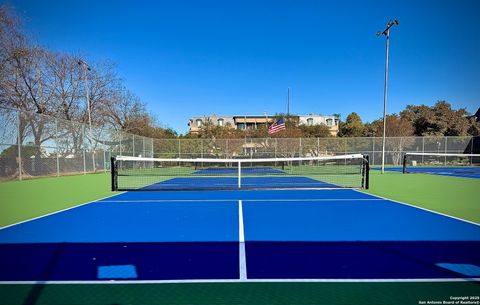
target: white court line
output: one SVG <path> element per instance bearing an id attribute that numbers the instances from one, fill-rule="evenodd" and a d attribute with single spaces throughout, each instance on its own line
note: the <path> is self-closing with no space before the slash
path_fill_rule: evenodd
<path id="1" fill-rule="evenodd" d="M 71 207 L 53 212 L 36 217 L 22 221 L 12 224 L 2 227 L 0 227 L 0 231 L 1 230 L 14 226 L 21 224 L 39 219 L 70 210 L 76 208 L 89 204 L 96 202 L 98 202 L 104 199 L 110 198 L 124 193 L 126 192 L 121 192 L 121 193 L 108 196 L 84 203 Z"/>
<path id="2" fill-rule="evenodd" d="M 190 280 L 114 280 L 106 281 L 102 280 L 70 281 L 0 281 L 0 285 L 22 284 L 26 284 L 30 285 L 35 284 L 100 284 L 106 285 L 113 284 L 171 284 L 194 283 L 226 283 L 249 282 L 255 283 L 266 282 L 311 282 L 328 283 L 332 282 L 337 283 L 350 283 L 354 282 L 365 283 L 385 283 L 408 282 L 418 283 L 429 282 L 459 282 L 480 281 L 480 278 L 437 278 L 405 279 L 248 279 L 246 275 L 246 269 L 245 244 L 242 202 L 243 201 L 239 200 L 239 228 L 240 250 L 240 279 Z M 354 201 L 358 200 L 377 201 L 386 200 L 416 208 L 458 220 L 473 224 L 478 226 L 479 224 L 459 218 L 398 201 L 367 193 L 360 192 L 375 198 L 359 199 L 316 199 L 318 201 L 327 201 L 331 200 L 336 201 Z M 109 196 L 45 215 L 0 228 L 2 229 L 69 210 L 88 204 L 96 202 L 119 202 L 115 201 L 102 200 L 122 194 L 122 193 Z M 312 201 L 313 199 L 279 199 L 282 201 Z M 250 200 L 248 201 L 270 201 L 266 199 Z M 217 201 L 232 201 L 232 199 L 216 200 Z M 242 259 L 242 244 L 244 254 Z M 207 200 L 196 200 L 199 201 L 209 201 Z M 271 201 L 278 200 L 273 198 Z"/>
<path id="3" fill-rule="evenodd" d="M 50 213 L 29 219 L 5 226 L 0 228 L 0 230 L 4 229 L 21 224 L 32 221 L 76 208 L 92 203 L 97 202 L 134 202 L 138 203 L 159 202 L 218 202 L 235 201 L 238 199 L 214 199 L 210 200 L 206 199 L 194 200 L 189 199 L 185 200 L 125 200 L 104 200 L 110 198 L 126 193 L 127 192 L 119 192 L 121 193 L 111 195 L 81 204 L 71 207 Z M 336 198 L 328 199 L 315 199 L 310 199 L 248 199 L 248 201 L 257 201 L 261 202 L 278 201 L 282 202 L 295 201 L 345 201 L 378 200 L 384 200 L 376 198 L 354 199 L 340 199 Z"/>
<path id="4" fill-rule="evenodd" d="M 244 228 L 242 200 L 238 201 L 239 206 L 238 211 L 239 209 L 239 272 L 240 280 L 243 281 L 247 280 L 247 273 L 246 256 L 245 243 Z"/>
<path id="5" fill-rule="evenodd" d="M 429 212 L 457 220 L 471 224 L 478 226 L 480 226 L 480 224 L 467 220 L 457 217 L 446 214 L 418 206 L 400 201 L 391 199 L 377 195 L 375 195 L 361 191 L 357 190 L 354 190 L 354 191 L 370 195 L 370 196 L 379 198 L 384 200 L 393 202 L 399 204 L 405 205 L 410 207 L 415 208 Z"/>
<path id="6" fill-rule="evenodd" d="M 0 285 L 9 285 L 16 284 L 20 285 L 45 284 L 55 284 L 59 285 L 66 284 L 102 284 L 106 285 L 117 284 L 178 284 L 201 283 L 243 283 L 247 282 L 252 283 L 262 283 L 266 282 L 271 283 L 295 282 L 318 283 L 403 283 L 408 282 L 417 283 L 440 282 L 476 282 L 480 281 L 480 278 L 430 278 L 396 279 L 390 279 L 385 279 L 248 279 L 244 280 L 238 279 L 222 279 L 214 280 L 210 279 L 206 280 L 199 279 L 185 280 L 107 280 L 92 280 L 78 281 L 74 280 L 70 281 L 0 281 Z"/>
<path id="7" fill-rule="evenodd" d="M 101 202 L 122 202 L 126 203 L 129 202 L 138 203 L 173 202 L 226 202 L 237 201 L 236 197 L 231 199 L 184 199 L 186 200 L 179 199 L 175 199 L 143 200 L 101 200 Z M 294 199 L 282 199 L 245 199 L 245 201 L 266 202 L 279 201 L 283 202 L 296 201 L 307 201 L 305 202 L 314 201 L 381 201 L 386 200 L 379 198 L 367 198 L 363 199 L 357 198 L 345 199 L 333 198 L 329 199 L 325 198 L 316 198 L 308 199 L 310 198 Z"/>

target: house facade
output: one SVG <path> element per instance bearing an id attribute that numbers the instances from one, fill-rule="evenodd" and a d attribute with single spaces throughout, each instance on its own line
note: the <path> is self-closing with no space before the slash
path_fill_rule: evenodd
<path id="1" fill-rule="evenodd" d="M 194 116 L 190 118 L 188 124 L 190 132 L 196 133 L 204 126 L 208 124 L 242 130 L 251 129 L 264 129 L 274 123 L 275 118 L 264 115 L 236 115 L 232 116 L 216 115 L 209 115 L 207 116 Z M 332 116 L 328 116 L 317 114 L 311 114 L 307 115 L 297 115 L 291 116 L 295 122 L 298 122 L 298 125 L 314 126 L 315 125 L 324 125 L 328 127 L 332 136 L 337 136 L 339 129 L 339 121 L 338 117 Z"/>

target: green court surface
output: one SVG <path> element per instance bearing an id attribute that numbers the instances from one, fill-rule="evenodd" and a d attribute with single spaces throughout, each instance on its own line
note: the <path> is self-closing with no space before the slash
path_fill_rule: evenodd
<path id="1" fill-rule="evenodd" d="M 436 304 L 451 301 L 451 297 L 474 296 L 480 295 L 480 284 L 474 281 L 409 282 L 350 282 L 262 282 L 174 283 L 74 284 L 0 284 L 0 305 L 31 304 L 190 304 L 360 304 L 382 304 L 389 305 L 426 304 L 430 301 Z M 6 182 L 0 183 L 0 227 L 15 223 L 78 205 L 115 194 L 110 191 L 110 175 L 102 173 L 85 175 Z M 480 206 L 478 202 L 478 192 L 480 188 L 480 179 L 474 179 L 418 174 L 405 175 L 397 173 L 387 173 L 382 175 L 377 171 L 372 171 L 368 193 L 407 203 L 474 222 L 480 223 Z"/>
<path id="2" fill-rule="evenodd" d="M 0 182 L 0 227 L 26 220 L 71 207 L 101 198 L 109 196 L 113 194 L 110 190 L 110 174 L 102 173 L 98 174 L 92 174 L 71 176 L 42 178 L 19 181 Z"/>
<path id="3" fill-rule="evenodd" d="M 306 282 L 283 282 L 281 283 L 194 283 L 172 284 L 138 284 L 98 285 L 86 284 L 74 285 L 70 284 L 48 285 L 0 285 L 0 305 L 33 304 L 47 304 L 51 305 L 76 304 L 102 305 L 117 304 L 141 304 L 148 305 L 152 304 L 191 305 L 200 304 L 204 305 L 243 304 L 273 305 L 278 304 L 314 304 L 397 305 L 422 304 L 455 304 L 442 302 L 451 301 L 451 297 L 478 296 L 480 289 L 478 283 L 472 282 L 390 283 L 360 283 L 356 282 L 338 283 Z M 438 303 L 426 303 L 434 301 Z"/>
<path id="4" fill-rule="evenodd" d="M 371 194 L 410 204 L 456 217 L 471 221 L 476 223 L 480 223 L 480 205 L 478 200 L 480 193 L 480 179 L 453 177 L 423 174 L 404 174 L 392 172 L 388 172 L 382 175 L 379 171 L 370 171 L 370 189 L 366 191 Z"/>
<path id="5" fill-rule="evenodd" d="M 110 189 L 110 174 L 101 173 L 73 176 L 45 178 L 20 181 L 13 181 L 0 183 L 0 227 L 26 220 L 101 198 L 113 195 Z M 480 189 L 480 179 L 461 178 L 422 174 L 412 174 L 406 175 L 388 172 L 382 175 L 377 171 L 371 171 L 370 189 L 366 192 L 393 200 L 400 201 L 446 214 L 475 222 L 480 224 L 480 206 L 478 202 L 478 193 Z"/>

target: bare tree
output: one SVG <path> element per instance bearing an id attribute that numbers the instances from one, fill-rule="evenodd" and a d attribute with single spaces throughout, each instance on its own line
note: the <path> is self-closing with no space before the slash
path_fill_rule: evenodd
<path id="1" fill-rule="evenodd" d="M 129 130 L 129 125 L 132 119 L 140 117 L 146 113 L 145 109 L 145 105 L 141 102 L 139 98 L 125 88 L 122 87 L 113 92 L 114 93 L 110 100 L 106 102 L 103 106 L 102 113 L 105 118 L 107 123 L 114 127 L 114 128 L 126 131 Z"/>
<path id="2" fill-rule="evenodd" d="M 89 91 L 90 109 L 92 117 L 92 123 L 96 125 L 103 125 L 109 122 L 106 116 L 106 110 L 112 103 L 117 102 L 118 88 L 121 88 L 121 80 L 117 77 L 114 64 L 108 61 L 102 61 L 100 62 L 89 62 L 91 69 L 88 73 L 88 85 Z M 87 103 L 85 101 L 85 96 L 84 94 L 82 100 L 84 105 L 81 120 L 83 123 L 88 121 Z M 82 86 L 84 86 L 84 81 L 82 77 Z"/>
<path id="3" fill-rule="evenodd" d="M 18 17 L 5 5 L 0 5 L 0 91 L 4 86 L 3 82 L 6 77 L 10 74 L 10 67 L 9 63 L 12 55 L 16 49 L 20 48 L 26 45 L 26 40 L 23 34 L 19 30 L 20 21 Z"/>
<path id="4" fill-rule="evenodd" d="M 78 68 L 77 62 L 75 57 L 67 54 L 53 53 L 49 53 L 47 56 L 48 68 L 51 72 L 52 76 L 52 82 L 49 84 L 52 88 L 54 96 L 54 103 L 57 109 L 57 117 L 69 120 L 80 120 L 82 109 L 81 104 L 84 97 L 84 93 L 81 87 L 82 77 L 81 71 Z"/>

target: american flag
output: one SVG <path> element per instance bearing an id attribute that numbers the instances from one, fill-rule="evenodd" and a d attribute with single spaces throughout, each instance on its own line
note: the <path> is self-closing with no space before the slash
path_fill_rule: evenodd
<path id="1" fill-rule="evenodd" d="M 285 122 L 286 121 L 282 118 L 280 118 L 273 124 L 268 128 L 268 134 L 271 135 L 278 132 L 286 129 Z"/>

